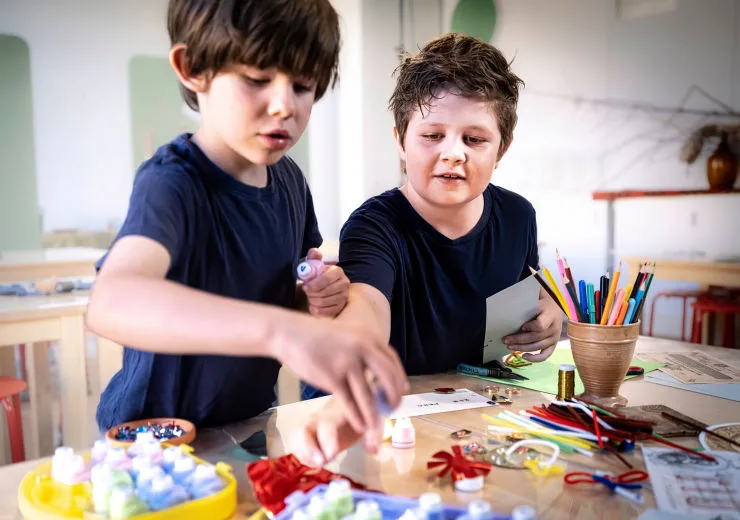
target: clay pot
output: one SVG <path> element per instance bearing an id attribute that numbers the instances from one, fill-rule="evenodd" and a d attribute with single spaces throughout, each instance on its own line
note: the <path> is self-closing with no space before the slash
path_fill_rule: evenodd
<path id="1" fill-rule="evenodd" d="M 710 188 L 716 190 L 732 190 L 738 174 L 738 159 L 732 151 L 729 146 L 727 134 L 723 133 L 720 143 L 714 152 L 707 160 L 707 177 Z"/>
<path id="2" fill-rule="evenodd" d="M 584 393 L 576 397 L 604 406 L 623 406 L 627 404 L 627 399 L 619 395 L 619 391 L 632 361 L 639 333 L 640 321 L 626 325 L 606 326 L 568 321 L 568 332 L 574 361 L 584 386 Z"/>

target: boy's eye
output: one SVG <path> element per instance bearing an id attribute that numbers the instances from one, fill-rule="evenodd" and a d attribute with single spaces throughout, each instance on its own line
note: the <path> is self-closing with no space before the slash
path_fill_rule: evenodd
<path id="1" fill-rule="evenodd" d="M 482 138 L 469 136 L 468 138 L 467 136 L 467 141 L 472 144 L 479 144 L 485 142 L 485 139 Z"/>
<path id="2" fill-rule="evenodd" d="M 297 83 L 294 84 L 294 89 L 296 93 L 306 93 L 311 92 L 315 89 L 312 85 Z"/>
<path id="3" fill-rule="evenodd" d="M 430 140 L 438 140 L 444 137 L 441 134 L 437 133 L 433 133 L 431 134 L 424 134 L 423 137 Z"/>
<path id="4" fill-rule="evenodd" d="M 247 75 L 243 75 L 243 78 L 249 83 L 255 85 L 260 86 L 268 84 L 270 80 L 266 78 L 260 78 L 254 77 Z"/>

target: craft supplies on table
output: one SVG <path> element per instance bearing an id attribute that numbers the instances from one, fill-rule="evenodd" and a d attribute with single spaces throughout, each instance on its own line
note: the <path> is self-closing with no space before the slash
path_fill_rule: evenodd
<path id="1" fill-rule="evenodd" d="M 321 520 L 333 518 L 340 519 L 344 518 L 354 520 L 395 520 L 401 518 L 412 520 L 506 520 L 515 518 L 534 519 L 534 512 L 530 507 L 522 506 L 513 510 L 511 514 L 504 514 L 493 512 L 489 503 L 481 500 L 474 500 L 466 507 L 443 505 L 437 493 L 424 493 L 418 499 L 382 494 L 369 491 L 347 489 L 344 485 L 339 492 L 341 499 L 332 498 L 332 486 L 342 486 L 336 481 L 329 485 L 319 485 L 307 493 L 297 492 L 286 498 L 286 508 L 275 516 L 275 520 Z M 353 507 L 349 513 L 345 513 L 349 507 Z"/>
<path id="2" fill-rule="evenodd" d="M 188 445 L 171 446 L 161 445 L 158 440 L 145 436 L 150 446 L 135 455 L 129 451 L 135 446 L 141 449 L 145 443 L 132 444 L 130 449 L 103 445 L 107 441 L 97 442 L 91 452 L 77 455 L 71 448 L 63 447 L 57 449 L 51 461 L 40 465 L 25 476 L 18 490 L 19 508 L 25 520 L 62 520 L 71 519 L 122 520 L 131 518 L 137 520 L 199 520 L 205 518 L 218 520 L 231 518 L 235 511 L 237 502 L 236 481 L 232 475 L 230 467 L 220 462 L 214 465 L 195 457 Z M 168 466 L 164 464 L 166 460 L 173 462 Z"/>
<path id="3" fill-rule="evenodd" d="M 196 435 L 196 427 L 190 422 L 182 419 L 170 418 L 151 418 L 123 423 L 109 429 L 104 436 L 109 444 L 116 446 L 127 447 L 134 443 L 141 434 L 147 434 L 161 442 L 165 442 L 172 446 L 192 443 Z"/>

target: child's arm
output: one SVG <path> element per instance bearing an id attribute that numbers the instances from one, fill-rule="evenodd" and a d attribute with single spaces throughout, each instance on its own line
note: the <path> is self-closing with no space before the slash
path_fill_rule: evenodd
<path id="1" fill-rule="evenodd" d="M 396 354 L 390 347 L 350 325 L 326 320 L 319 320 L 305 314 L 267 305 L 233 299 L 207 293 L 165 279 L 170 263 L 170 256 L 166 248 L 154 240 L 140 236 L 125 236 L 116 242 L 105 261 L 92 292 L 87 315 L 87 325 L 95 333 L 119 343 L 150 351 L 169 354 L 213 354 L 274 357 L 290 368 L 305 381 L 335 395 L 342 405 L 353 428 L 363 431 L 377 420 L 372 392 L 366 378 L 366 370 L 374 374 L 392 404 L 397 404 L 407 385 L 405 374 Z"/>

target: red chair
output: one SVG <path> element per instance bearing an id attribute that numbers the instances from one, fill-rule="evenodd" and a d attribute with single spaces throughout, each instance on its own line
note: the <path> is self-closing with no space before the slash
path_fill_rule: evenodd
<path id="1" fill-rule="evenodd" d="M 654 318 L 656 303 L 662 298 L 681 298 L 683 301 L 683 306 L 681 332 L 681 341 L 686 341 L 686 335 L 685 331 L 686 327 L 687 309 L 688 300 L 692 298 L 699 298 L 707 294 L 705 291 L 688 290 L 678 291 L 666 291 L 657 293 L 653 298 L 651 305 L 649 328 L 648 336 L 653 336 Z"/>
<path id="2" fill-rule="evenodd" d="M 721 345 L 726 348 L 735 348 L 735 316 L 740 315 L 740 301 L 732 299 L 710 296 L 699 297 L 693 305 L 694 311 L 694 315 L 692 329 L 691 342 L 696 343 L 702 343 L 702 328 L 703 318 L 712 314 L 719 313 L 725 316 Z"/>
<path id="3" fill-rule="evenodd" d="M 26 389 L 27 385 L 25 381 L 11 377 L 0 377 L 0 402 L 5 411 L 8 427 L 12 462 L 15 463 L 25 461 L 25 453 L 20 402 L 20 393 Z"/>

